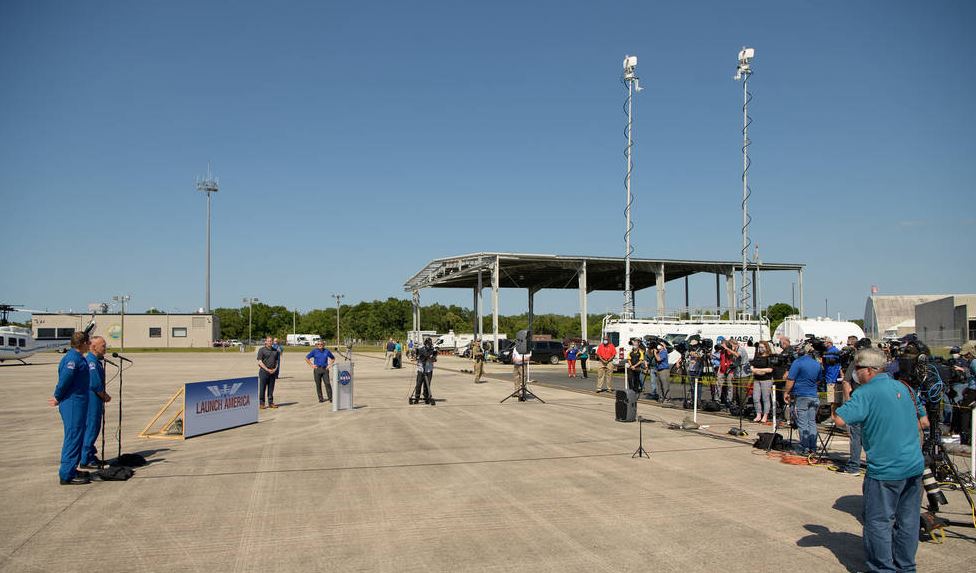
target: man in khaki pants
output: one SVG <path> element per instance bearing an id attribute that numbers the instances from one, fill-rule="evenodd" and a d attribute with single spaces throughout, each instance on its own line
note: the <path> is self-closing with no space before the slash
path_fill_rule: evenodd
<path id="1" fill-rule="evenodd" d="M 480 338 L 476 338 L 472 343 L 471 355 L 474 362 L 473 368 L 474 374 L 474 383 L 478 384 L 482 383 L 483 368 L 484 360 L 484 352 Z"/>
<path id="2" fill-rule="evenodd" d="M 601 343 L 597 348 L 596 353 L 599 362 L 596 393 L 608 391 L 613 392 L 613 387 L 612 376 L 614 368 L 613 361 L 617 351 L 614 345 L 610 342 L 608 337 L 604 336 Z"/>

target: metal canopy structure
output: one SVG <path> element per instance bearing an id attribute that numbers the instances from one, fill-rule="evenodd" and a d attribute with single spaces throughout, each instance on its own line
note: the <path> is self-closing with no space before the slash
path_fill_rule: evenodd
<path id="1" fill-rule="evenodd" d="M 419 291 L 424 288 L 473 288 L 476 313 L 475 332 L 480 334 L 482 311 L 482 289 L 489 286 L 492 290 L 493 324 L 497 340 L 498 292 L 499 288 L 522 288 L 528 291 L 529 328 L 532 324 L 534 294 L 543 289 L 577 289 L 580 294 L 581 327 L 584 339 L 586 335 L 586 294 L 593 291 L 620 291 L 624 289 L 625 261 L 624 257 L 595 257 L 509 253 L 475 253 L 464 255 L 435 259 L 404 283 L 404 290 L 413 293 L 414 313 L 414 330 L 420 330 Z M 630 259 L 631 287 L 634 292 L 655 285 L 657 292 L 657 309 L 659 316 L 665 313 L 665 283 L 699 273 L 712 273 L 716 275 L 716 307 L 721 307 L 720 276 L 726 278 L 726 295 L 731 316 L 736 316 L 735 273 L 743 271 L 752 271 L 754 290 L 758 285 L 755 274 L 769 271 L 790 271 L 798 273 L 799 311 L 803 315 L 803 290 L 802 275 L 805 265 L 789 263 L 747 263 L 744 270 L 742 262 L 654 259 Z M 687 281 L 685 281 L 685 301 L 687 306 Z"/>

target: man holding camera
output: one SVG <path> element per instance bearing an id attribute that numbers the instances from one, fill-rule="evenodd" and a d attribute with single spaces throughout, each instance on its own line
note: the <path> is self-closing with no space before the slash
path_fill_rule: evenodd
<path id="1" fill-rule="evenodd" d="M 438 351 L 434 348 L 432 340 L 429 337 L 424 339 L 424 343 L 417 351 L 417 357 L 416 361 L 417 371 L 417 377 L 414 395 L 414 402 L 419 403 L 422 393 L 424 402 L 428 404 L 432 404 L 431 391 L 430 387 L 432 379 L 433 369 L 433 363 L 436 362 Z"/>
<path id="2" fill-rule="evenodd" d="M 863 541 L 868 569 L 872 571 L 916 571 L 915 556 L 919 539 L 920 502 L 924 461 L 919 440 L 919 430 L 929 426 L 923 407 L 916 401 L 912 388 L 891 378 L 884 370 L 886 360 L 883 352 L 872 348 L 858 350 L 853 367 L 861 385 L 848 402 L 837 409 L 832 418 L 839 428 L 851 424 L 862 424 L 864 446 L 867 453 L 867 473 L 862 486 L 864 509 Z"/>
<path id="3" fill-rule="evenodd" d="M 717 343 L 717 351 L 719 354 L 719 365 L 716 375 L 716 384 L 720 396 L 719 400 L 727 406 L 731 405 L 734 389 L 736 372 L 735 371 L 734 364 L 738 356 L 738 352 L 734 349 L 730 340 L 726 340 L 722 335 L 716 339 Z"/>
<path id="4" fill-rule="evenodd" d="M 813 349 L 808 347 L 803 355 L 793 362 L 787 375 L 786 384 L 784 391 L 784 399 L 787 405 L 795 401 L 796 424 L 800 435 L 800 443 L 797 451 L 803 454 L 815 453 L 817 446 L 817 432 L 816 414 L 819 406 L 818 389 L 818 382 L 822 378 L 823 372 L 820 362 L 815 358 Z"/>

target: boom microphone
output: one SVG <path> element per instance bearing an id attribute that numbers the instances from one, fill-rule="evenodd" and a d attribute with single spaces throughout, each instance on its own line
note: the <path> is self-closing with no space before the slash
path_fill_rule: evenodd
<path id="1" fill-rule="evenodd" d="M 95 321 L 93 320 L 85 327 L 84 332 L 87 335 L 91 335 L 91 333 L 95 330 L 96 326 Z"/>
<path id="2" fill-rule="evenodd" d="M 132 360 L 120 355 L 118 352 L 114 352 L 113 351 L 112 356 L 126 362 L 132 363 Z"/>

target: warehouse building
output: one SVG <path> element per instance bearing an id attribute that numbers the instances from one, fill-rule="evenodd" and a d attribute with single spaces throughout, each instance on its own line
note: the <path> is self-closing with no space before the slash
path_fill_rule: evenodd
<path id="1" fill-rule="evenodd" d="M 94 334 L 104 336 L 110 349 L 123 347 L 132 348 L 210 348 L 219 336 L 219 320 L 213 314 L 104 314 L 34 313 L 32 317 L 32 331 L 36 341 L 68 339 L 72 333 L 83 329 L 93 319 L 95 323 Z"/>
<path id="2" fill-rule="evenodd" d="M 931 347 L 936 347 L 962 345 L 969 340 L 976 340 L 976 295 L 948 295 L 926 303 L 918 304 L 915 308 L 915 320 L 916 332 L 920 339 Z"/>

